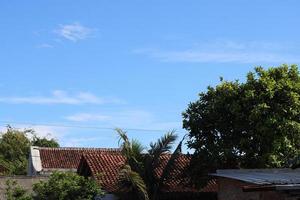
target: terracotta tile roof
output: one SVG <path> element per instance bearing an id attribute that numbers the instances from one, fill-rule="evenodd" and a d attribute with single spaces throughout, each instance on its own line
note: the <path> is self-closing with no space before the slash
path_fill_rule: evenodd
<path id="1" fill-rule="evenodd" d="M 185 170 L 188 166 L 192 157 L 185 155 L 181 155 L 175 160 L 175 164 L 173 168 L 172 168 L 169 176 L 164 183 L 164 187 L 163 191 L 170 192 L 194 192 L 198 191 L 196 188 L 191 185 L 190 184 L 190 180 L 188 176 L 185 172 Z M 161 155 L 160 160 L 161 164 L 156 171 L 156 176 L 159 177 L 162 175 L 164 167 L 166 166 L 171 156 L 170 154 L 166 154 L 162 156 Z"/>
<path id="2" fill-rule="evenodd" d="M 96 153 L 100 154 L 109 152 L 110 153 L 116 153 L 120 152 L 120 149 L 116 148 L 81 148 L 63 147 L 57 148 L 39 147 L 40 156 L 41 162 L 43 169 L 77 169 L 79 163 L 82 155 L 84 153 Z"/>
<path id="3" fill-rule="evenodd" d="M 117 190 L 118 188 L 118 178 L 119 172 L 121 168 L 124 165 L 125 161 L 125 157 L 120 154 L 99 154 L 95 153 L 93 154 L 89 153 L 91 154 L 83 154 L 78 170 L 79 174 L 81 170 L 87 170 L 83 168 L 87 167 L 90 171 L 90 175 L 96 179 L 107 192 L 112 192 Z"/>
<path id="4" fill-rule="evenodd" d="M 214 193 L 218 192 L 218 186 L 217 181 L 216 179 L 212 179 L 210 180 L 209 180 L 206 186 L 201 189 L 201 192 L 216 192 Z"/>
<path id="5" fill-rule="evenodd" d="M 125 158 L 120 154 L 90 154 L 84 154 L 79 165 L 78 174 L 91 176 L 95 178 L 107 192 L 115 192 L 118 187 L 118 178 L 119 172 L 121 168 L 125 162 Z M 197 192 L 199 191 L 189 185 L 189 180 L 183 172 L 185 167 L 190 163 L 190 157 L 183 155 L 176 160 L 175 168 L 172 169 L 169 177 L 165 183 L 164 181 L 164 192 Z M 163 169 L 167 163 L 171 155 L 163 155 L 161 158 L 161 166 L 157 169 L 156 174 L 159 177 L 162 173 Z"/>

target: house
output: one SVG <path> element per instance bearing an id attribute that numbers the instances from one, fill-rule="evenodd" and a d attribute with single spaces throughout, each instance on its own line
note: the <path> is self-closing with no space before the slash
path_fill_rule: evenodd
<path id="1" fill-rule="evenodd" d="M 44 175 L 48 175 L 55 171 L 71 171 L 76 172 L 80 160 L 83 153 L 95 153 L 100 154 L 109 152 L 113 154 L 121 152 L 119 148 L 87 148 L 65 147 L 60 147 L 56 148 L 31 146 L 30 150 L 28 172 L 28 176 Z"/>
<path id="2" fill-rule="evenodd" d="M 125 158 L 121 153 L 120 148 L 87 148 L 65 147 L 54 148 L 46 147 L 40 147 L 32 146 L 30 150 L 28 173 L 29 176 L 38 177 L 51 175 L 50 174 L 55 171 L 70 171 L 75 172 L 86 177 L 91 177 L 98 182 L 106 193 L 105 197 L 101 197 L 101 199 L 110 200 L 116 199 L 116 193 L 118 193 L 118 179 L 120 170 L 125 163 Z M 171 171 L 169 178 L 164 182 L 164 186 L 160 200 L 176 200 L 187 199 L 191 200 L 195 199 L 212 200 L 216 200 L 216 184 L 214 180 L 208 183 L 201 191 L 192 184 L 188 174 L 186 173 L 185 168 L 189 165 L 191 156 L 182 155 L 176 159 L 174 167 Z M 156 176 L 160 177 L 171 155 L 170 154 L 161 155 L 161 164 L 156 171 Z"/>
<path id="3" fill-rule="evenodd" d="M 83 153 L 77 172 L 81 175 L 94 178 L 101 186 L 107 194 L 103 199 L 107 200 L 116 199 L 118 198 L 115 195 L 119 190 L 118 180 L 119 172 L 122 167 L 125 163 L 125 158 L 120 154 L 115 154 L 105 153 L 107 154 Z M 163 183 L 164 187 L 163 187 L 161 196 L 160 200 L 166 200 L 170 199 L 174 200 L 178 199 L 187 199 L 191 200 L 196 199 L 216 199 L 216 193 L 213 191 L 200 192 L 196 187 L 192 185 L 189 176 L 185 172 L 185 168 L 189 165 L 190 157 L 185 155 L 181 155 L 175 162 L 175 167 L 171 170 L 169 178 Z M 170 158 L 170 154 L 166 154 L 161 157 L 161 165 L 156 171 L 156 176 L 160 177 L 162 173 L 165 166 Z M 207 190 L 212 189 L 208 187 Z"/>
<path id="4" fill-rule="evenodd" d="M 300 170 L 298 169 L 295 170 L 291 169 L 241 169 L 239 170 L 219 170 L 214 174 L 211 175 L 217 177 L 218 189 L 218 200 L 283 200 L 300 200 Z"/>

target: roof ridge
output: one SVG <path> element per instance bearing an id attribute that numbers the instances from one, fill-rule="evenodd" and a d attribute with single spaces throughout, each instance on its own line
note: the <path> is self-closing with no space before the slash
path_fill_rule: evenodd
<path id="1" fill-rule="evenodd" d="M 108 148 L 92 147 L 46 147 L 32 146 L 35 148 L 46 150 L 99 150 L 114 151 L 120 151 L 120 148 Z"/>
<path id="2" fill-rule="evenodd" d="M 95 157 L 102 156 L 121 156 L 126 157 L 122 154 L 120 153 L 122 152 L 118 153 L 111 153 L 113 154 L 106 152 L 99 152 L 101 153 L 97 152 L 84 152 L 80 155 L 83 157 L 90 156 L 97 156 Z"/>

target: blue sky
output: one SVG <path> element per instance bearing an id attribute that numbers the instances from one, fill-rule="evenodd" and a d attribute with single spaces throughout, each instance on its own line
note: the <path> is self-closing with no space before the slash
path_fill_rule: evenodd
<path id="1" fill-rule="evenodd" d="M 205 91 L 207 86 L 218 84 L 220 75 L 227 80 L 239 79 L 243 81 L 246 73 L 254 67 L 260 65 L 266 67 L 279 65 L 283 63 L 300 63 L 300 27 L 299 1 L 262 0 L 237 0 L 217 1 L 135 0 L 125 1 L 83 0 L 15 1 L 0 1 L 0 65 L 1 69 L 0 88 L 0 119 L 2 128 L 9 122 L 20 122 L 12 125 L 19 128 L 30 127 L 35 128 L 42 136 L 50 133 L 65 146 L 117 147 L 117 137 L 114 131 L 109 129 L 76 128 L 66 126 L 143 129 L 149 129 L 153 131 L 128 130 L 130 136 L 141 140 L 145 145 L 162 135 L 165 130 L 176 129 L 179 135 L 183 136 L 185 131 L 181 129 L 181 112 L 185 110 L 189 102 L 196 100 L 199 92 Z M 44 126 L 48 124 L 64 125 L 64 127 Z"/>

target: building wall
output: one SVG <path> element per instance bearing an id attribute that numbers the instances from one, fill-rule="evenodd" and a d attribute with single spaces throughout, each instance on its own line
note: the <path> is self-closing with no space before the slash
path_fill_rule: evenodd
<path id="1" fill-rule="evenodd" d="M 116 200 L 120 199 L 116 196 L 112 194 L 105 194 L 104 196 L 100 196 L 95 198 L 95 200 Z"/>
<path id="2" fill-rule="evenodd" d="M 46 180 L 49 178 L 40 176 L 38 177 L 20 176 L 14 176 L 8 177 L 10 176 L 3 176 L 1 177 L 0 178 L 0 200 L 6 200 L 5 196 L 6 186 L 6 181 L 9 180 L 15 181 L 23 188 L 29 191 L 30 193 L 32 190 L 32 185 L 40 181 Z"/>
<path id="3" fill-rule="evenodd" d="M 40 157 L 39 147 L 33 146 L 31 146 L 30 149 L 28 163 L 28 170 L 27 175 L 32 176 L 37 175 L 39 171 L 43 170 L 42 169 L 42 167 Z"/>
<path id="4" fill-rule="evenodd" d="M 242 186 L 249 185 L 251 184 L 240 181 L 226 178 L 218 178 L 218 188 L 219 186 L 218 195 L 218 200 L 242 200 L 240 199 L 247 200 L 285 200 L 289 199 L 285 197 L 284 194 L 280 193 L 276 191 L 253 192 L 243 192 L 242 190 Z"/>

